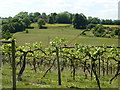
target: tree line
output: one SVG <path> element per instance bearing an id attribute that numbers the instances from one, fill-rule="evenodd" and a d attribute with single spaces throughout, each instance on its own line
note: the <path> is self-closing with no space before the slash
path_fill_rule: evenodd
<path id="1" fill-rule="evenodd" d="M 31 28 L 29 27 L 31 23 L 35 23 L 37 22 L 39 26 L 39 28 L 42 28 L 42 25 L 45 25 L 45 23 L 53 24 L 56 23 L 69 24 L 73 24 L 73 27 L 77 29 L 84 29 L 86 28 L 88 24 L 95 24 L 116 25 L 120 25 L 120 20 L 104 19 L 100 19 L 96 17 L 90 17 L 92 16 L 86 17 L 83 13 L 77 14 L 79 13 L 74 14 L 70 13 L 66 11 L 65 12 L 57 13 L 51 13 L 48 15 L 45 13 L 33 12 L 35 13 L 21 12 L 14 16 L 15 17 L 2 18 L 2 34 L 3 38 L 6 38 L 7 39 L 11 37 L 13 35 L 10 33 L 14 33 L 19 31 L 23 31 L 27 28 Z"/>

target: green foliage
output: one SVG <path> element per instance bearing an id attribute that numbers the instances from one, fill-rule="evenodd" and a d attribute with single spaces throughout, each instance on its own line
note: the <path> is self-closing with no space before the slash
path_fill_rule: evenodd
<path id="1" fill-rule="evenodd" d="M 110 19 L 105 19 L 107 20 L 102 19 L 101 22 L 103 24 L 109 25 L 113 25 L 114 22 Z"/>
<path id="2" fill-rule="evenodd" d="M 27 28 L 31 23 L 28 13 L 29 12 L 21 12 L 19 13 L 13 17 L 11 21 L 14 22 L 16 22 L 23 23 L 25 28 Z"/>
<path id="3" fill-rule="evenodd" d="M 86 26 L 88 27 L 86 28 L 91 30 L 93 28 L 97 26 L 94 24 L 89 24 Z"/>
<path id="4" fill-rule="evenodd" d="M 7 30 L 4 34 L 4 31 L 2 34 L 2 38 L 8 40 L 10 37 L 11 39 L 13 35 Z"/>
<path id="5" fill-rule="evenodd" d="M 27 30 L 26 28 L 25 33 L 29 33 L 28 28 Z"/>
<path id="6" fill-rule="evenodd" d="M 11 33 L 14 33 L 19 31 L 23 31 L 25 29 L 23 24 L 18 22 L 11 22 L 13 23 L 5 24 L 2 26 L 2 32 L 6 32 L 7 30 Z"/>
<path id="7" fill-rule="evenodd" d="M 95 24 L 100 24 L 100 19 L 99 19 L 95 17 L 93 18 L 92 19 L 90 23 Z"/>
<path id="8" fill-rule="evenodd" d="M 54 24 L 55 23 L 58 21 L 56 19 L 57 13 L 52 13 L 48 16 L 52 18 Z M 49 20 L 48 21 L 49 23 Z"/>
<path id="9" fill-rule="evenodd" d="M 45 21 L 42 19 L 38 19 L 38 20 L 37 22 L 40 30 L 42 27 L 42 25 L 45 25 Z"/>
<path id="10" fill-rule="evenodd" d="M 12 37 L 12 34 L 10 33 L 14 33 L 19 31 L 23 31 L 24 29 L 24 27 L 22 23 L 15 22 L 11 22 L 13 23 L 10 23 L 2 25 L 2 38 L 8 39 Z"/>
<path id="11" fill-rule="evenodd" d="M 53 24 L 54 22 L 54 18 L 51 16 L 49 16 L 48 24 L 49 22 L 49 24 Z"/>
<path id="12" fill-rule="evenodd" d="M 26 28 L 28 28 L 31 23 L 30 18 L 26 17 L 27 18 L 24 18 L 22 22 L 23 22 Z"/>
<path id="13" fill-rule="evenodd" d="M 56 19 L 57 23 L 67 23 L 65 24 L 70 23 L 72 22 L 71 18 L 71 14 L 67 12 L 64 12 L 57 14 Z"/>
<path id="14" fill-rule="evenodd" d="M 119 35 L 120 31 L 120 29 L 113 29 L 113 30 L 115 34 L 115 35 Z"/>
<path id="15" fill-rule="evenodd" d="M 67 42 L 66 42 L 65 38 L 58 39 L 60 38 L 56 37 L 55 39 L 50 42 L 50 46 L 51 45 L 55 47 L 67 46 Z"/>
<path id="16" fill-rule="evenodd" d="M 5 32 L 7 36 L 8 33 L 7 33 L 9 31 L 9 33 L 15 33 L 15 32 L 24 31 L 26 27 L 27 28 L 28 28 L 32 21 L 31 20 L 28 14 L 28 12 L 21 12 L 19 13 L 12 18 L 13 17 L 8 17 L 10 18 L 6 19 L 6 22 L 4 19 L 2 29 L 3 34 L 5 34 Z M 8 37 L 10 36 L 9 34 Z M 6 31 L 7 31 L 7 32 L 6 32 Z"/>
<path id="17" fill-rule="evenodd" d="M 93 32 L 94 36 L 99 37 L 104 37 L 106 33 L 103 26 L 102 25 L 98 25 L 94 28 Z"/>
<path id="18" fill-rule="evenodd" d="M 38 17 L 40 16 L 40 13 L 38 12 L 34 12 L 33 16 L 35 17 L 33 18 Z"/>
<path id="19" fill-rule="evenodd" d="M 87 19 L 85 15 L 81 14 L 75 14 L 74 19 L 73 17 L 73 21 L 72 24 L 73 22 L 73 27 L 77 29 L 82 29 L 86 28 L 87 23 Z"/>

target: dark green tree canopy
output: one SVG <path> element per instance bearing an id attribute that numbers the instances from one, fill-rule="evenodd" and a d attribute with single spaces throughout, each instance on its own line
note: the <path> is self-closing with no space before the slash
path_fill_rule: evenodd
<path id="1" fill-rule="evenodd" d="M 42 29 L 42 25 L 45 25 L 45 21 L 44 20 L 40 18 L 40 20 L 39 18 L 37 22 L 40 29 L 41 27 Z"/>
<path id="2" fill-rule="evenodd" d="M 103 25 L 99 24 L 97 25 L 96 26 L 93 31 L 94 36 L 99 37 L 104 37 L 106 33 L 104 28 Z"/>
<path id="3" fill-rule="evenodd" d="M 54 22 L 54 17 L 50 16 L 49 15 L 48 22 L 49 24 L 53 24 Z"/>
<path id="4" fill-rule="evenodd" d="M 94 24 L 89 24 L 86 26 L 88 27 L 86 28 L 91 30 L 93 28 L 97 26 Z"/>
<path id="5" fill-rule="evenodd" d="M 86 28 L 87 23 L 88 25 L 87 19 L 85 15 L 81 13 L 82 14 L 75 14 L 73 20 L 73 27 L 77 29 L 82 29 Z"/>
<path id="6" fill-rule="evenodd" d="M 63 12 L 58 14 L 57 15 L 56 17 L 57 23 L 71 23 L 72 22 L 71 15 L 71 14 L 67 12 Z"/>

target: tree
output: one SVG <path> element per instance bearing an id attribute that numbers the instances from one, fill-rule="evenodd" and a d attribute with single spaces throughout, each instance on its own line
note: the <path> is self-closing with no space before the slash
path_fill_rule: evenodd
<path id="1" fill-rule="evenodd" d="M 88 24 L 87 19 L 85 15 L 81 13 L 80 16 L 80 28 L 82 29 L 86 28 L 87 24 Z"/>
<path id="2" fill-rule="evenodd" d="M 113 29 L 113 30 L 115 34 L 115 35 L 119 35 L 120 29 L 118 28 L 117 28 Z"/>
<path id="3" fill-rule="evenodd" d="M 2 27 L 2 32 L 6 33 L 4 32 L 9 31 L 10 33 L 14 33 L 20 31 L 24 31 L 25 29 L 24 25 L 22 23 L 16 22 L 10 22 L 12 23 L 4 24 Z"/>
<path id="4" fill-rule="evenodd" d="M 28 17 L 28 12 L 21 12 L 19 13 L 12 18 L 17 18 L 18 20 L 22 20 L 27 17 Z"/>
<path id="5" fill-rule="evenodd" d="M 26 28 L 28 28 L 28 27 L 31 23 L 30 19 L 27 17 L 23 19 L 23 21 L 25 25 Z"/>
<path id="6" fill-rule="evenodd" d="M 54 18 L 51 16 L 49 16 L 48 22 L 49 24 L 53 24 L 54 22 Z"/>
<path id="7" fill-rule="evenodd" d="M 9 27 L 8 28 L 8 24 L 3 24 L 2 27 L 2 32 L 6 32 L 7 31 Z"/>
<path id="8" fill-rule="evenodd" d="M 11 21 L 14 22 L 16 22 L 23 23 L 26 29 L 29 25 L 30 25 L 32 21 L 31 22 L 29 17 L 31 16 L 27 14 L 29 13 L 27 12 L 21 12 L 19 13 L 13 17 Z"/>
<path id="9" fill-rule="evenodd" d="M 54 23 L 56 23 L 57 20 L 56 19 L 57 13 L 51 13 L 51 15 L 53 18 L 54 19 Z"/>
<path id="10" fill-rule="evenodd" d="M 94 24 L 89 24 L 86 26 L 88 27 L 86 28 L 91 30 L 93 28 L 97 26 Z"/>
<path id="11" fill-rule="evenodd" d="M 86 16 L 81 13 L 82 14 L 76 14 L 74 15 L 73 22 L 72 21 L 74 28 L 78 29 L 82 29 L 86 28 L 87 23 L 88 24 Z"/>
<path id="12" fill-rule="evenodd" d="M 106 33 L 104 29 L 103 25 L 100 25 L 100 24 L 96 26 L 93 31 L 94 36 L 99 37 L 103 37 L 107 34 Z"/>
<path id="13" fill-rule="evenodd" d="M 103 18 L 101 21 L 101 24 L 106 24 L 105 20 Z"/>
<path id="14" fill-rule="evenodd" d="M 52 23 L 50 24 L 55 23 L 56 23 L 57 20 L 56 19 L 57 13 L 51 13 L 48 18 L 48 23 Z"/>
<path id="15" fill-rule="evenodd" d="M 100 24 L 100 19 L 96 17 L 94 17 L 91 21 L 90 23 L 95 24 Z"/>
<path id="16" fill-rule="evenodd" d="M 33 23 L 34 21 L 34 13 L 29 13 L 28 17 L 29 17 L 30 22 Z"/>
<path id="17" fill-rule="evenodd" d="M 13 36 L 9 31 L 8 29 L 6 32 L 2 32 L 2 38 L 7 40 Z"/>
<path id="18" fill-rule="evenodd" d="M 90 16 L 88 16 L 88 23 L 90 24 L 93 18 Z"/>
<path id="19" fill-rule="evenodd" d="M 42 19 L 38 19 L 38 21 L 37 21 L 39 29 L 43 28 L 42 27 L 42 25 L 45 25 L 45 21 Z"/>
<path id="20" fill-rule="evenodd" d="M 40 13 L 39 12 L 35 12 L 33 16 L 35 17 L 33 18 L 40 16 Z"/>
<path id="21" fill-rule="evenodd" d="M 46 13 L 43 12 L 41 16 L 42 20 L 43 19 L 46 23 L 48 18 L 46 14 Z"/>
<path id="22" fill-rule="evenodd" d="M 114 20 L 113 23 L 114 21 L 114 25 L 120 25 L 120 20 Z"/>
<path id="23" fill-rule="evenodd" d="M 33 22 L 37 22 L 41 15 L 39 12 L 35 12 L 33 15 Z"/>
<path id="24" fill-rule="evenodd" d="M 80 23 L 79 14 L 75 14 L 74 19 L 73 17 L 73 21 L 72 24 L 73 22 L 73 27 L 77 29 L 81 28 L 80 27 Z"/>
<path id="25" fill-rule="evenodd" d="M 71 16 L 69 12 L 61 12 L 63 13 L 59 13 L 56 17 L 57 23 L 72 23 L 72 21 Z"/>

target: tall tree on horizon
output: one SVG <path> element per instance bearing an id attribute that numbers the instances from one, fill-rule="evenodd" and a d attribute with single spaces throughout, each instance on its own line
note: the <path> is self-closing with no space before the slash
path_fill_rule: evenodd
<path id="1" fill-rule="evenodd" d="M 86 16 L 83 14 L 82 13 L 80 14 L 76 13 L 78 14 L 75 14 L 73 18 L 73 22 L 71 23 L 73 23 L 73 27 L 77 29 L 82 29 L 86 28 L 87 23 L 88 24 Z"/>

